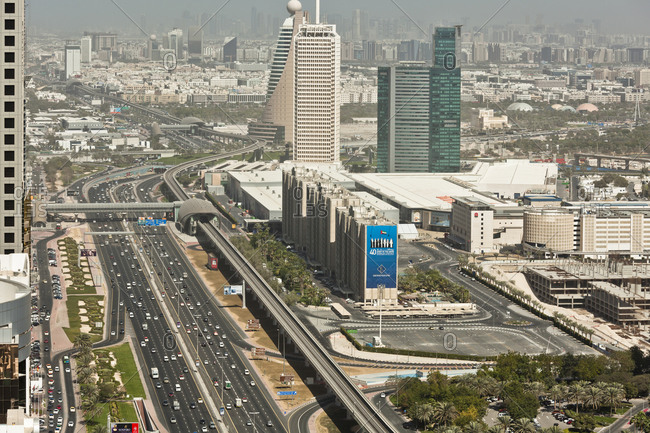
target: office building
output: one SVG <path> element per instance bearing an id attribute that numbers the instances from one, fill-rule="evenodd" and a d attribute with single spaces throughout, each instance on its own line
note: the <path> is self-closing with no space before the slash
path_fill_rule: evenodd
<path id="1" fill-rule="evenodd" d="M 431 119 L 430 86 L 433 69 L 422 62 L 411 62 L 388 67 L 378 67 L 378 108 L 377 131 L 377 154 L 378 172 L 383 173 L 406 172 L 428 172 L 431 134 Z"/>
<path id="2" fill-rule="evenodd" d="M 460 168 L 460 93 L 461 89 L 460 70 L 461 46 L 461 26 L 453 27 L 439 27 L 435 29 L 431 95 L 431 145 L 429 157 L 429 172 L 458 172 Z"/>
<path id="3" fill-rule="evenodd" d="M 66 80 L 81 74 L 81 49 L 80 45 L 76 44 L 66 44 L 64 50 L 65 65 L 64 74 Z"/>
<path id="4" fill-rule="evenodd" d="M 192 63 L 199 63 L 203 61 L 203 30 L 198 26 L 190 26 L 188 32 L 188 60 Z"/>
<path id="5" fill-rule="evenodd" d="M 299 26 L 305 23 L 306 12 L 302 12 L 302 6 L 298 0 L 292 0 L 287 4 L 287 9 L 290 15 L 284 22 L 280 29 L 277 43 L 272 62 L 267 92 L 267 103 L 260 122 L 249 123 L 249 135 L 279 144 L 287 142 L 293 143 L 294 101 L 294 47 L 293 40 L 298 31 Z"/>
<path id="6" fill-rule="evenodd" d="M 305 24 L 301 25 L 294 39 L 294 113 L 293 140 L 293 157 L 294 161 L 335 163 L 339 161 L 340 145 L 340 38 L 336 31 L 336 25 L 319 23 L 319 4 L 317 1 L 316 24 Z"/>
<path id="7" fill-rule="evenodd" d="M 368 194 L 352 192 L 342 185 L 349 181 L 338 172 L 334 164 L 323 164 L 317 169 L 309 169 L 299 166 L 283 172 L 282 215 L 283 236 L 292 242 L 309 256 L 311 261 L 320 264 L 324 271 L 332 275 L 343 292 L 365 305 L 377 305 L 380 299 L 383 305 L 397 305 L 397 261 L 398 257 L 397 224 L 386 216 L 396 214 L 396 208 Z"/>
<path id="8" fill-rule="evenodd" d="M 176 28 L 168 33 L 167 37 L 167 41 L 169 45 L 165 47 L 173 51 L 177 59 L 181 59 L 184 58 L 183 53 L 183 33 L 181 29 Z"/>
<path id="9" fill-rule="evenodd" d="M 81 39 L 80 49 L 81 51 L 81 63 L 90 63 L 92 59 L 92 36 L 83 36 Z"/>
<path id="10" fill-rule="evenodd" d="M 23 252 L 25 232 L 30 230 L 24 227 L 24 200 L 26 196 L 24 188 L 24 157 L 25 147 L 24 124 L 24 66 L 25 26 L 24 17 L 25 7 L 24 0 L 8 1 L 0 0 L 0 4 L 4 23 L 0 31 L 3 43 L 3 55 L 0 60 L 4 76 L 2 94 L 3 108 L 1 113 L 3 129 L 0 139 L 3 151 L 0 155 L 0 166 L 2 170 L 0 195 L 2 200 L 0 252 L 6 254 Z"/>
<path id="11" fill-rule="evenodd" d="M 378 102 L 377 143 L 378 173 L 399 172 L 458 172 L 460 168 L 460 68 L 459 64 L 460 38 L 460 26 L 449 28 L 437 28 L 434 38 L 434 67 L 427 66 L 422 62 L 406 62 L 392 67 L 380 67 L 378 71 Z"/>
<path id="12" fill-rule="evenodd" d="M 223 62 L 228 63 L 237 61 L 237 37 L 227 37 L 224 42 L 223 49 Z"/>

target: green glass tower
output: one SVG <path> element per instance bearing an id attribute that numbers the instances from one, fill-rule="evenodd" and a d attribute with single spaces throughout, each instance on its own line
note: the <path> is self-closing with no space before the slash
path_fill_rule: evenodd
<path id="1" fill-rule="evenodd" d="M 458 172 L 460 168 L 460 97 L 461 83 L 460 70 L 461 26 L 453 27 L 439 27 L 435 29 L 433 40 L 434 51 L 433 56 L 434 63 L 431 78 L 431 145 L 429 151 L 429 172 Z"/>
<path id="2" fill-rule="evenodd" d="M 434 63 L 433 67 L 421 62 L 403 62 L 396 66 L 380 67 L 378 71 L 377 168 L 379 173 L 402 172 L 458 172 L 460 168 L 460 67 L 458 62 L 460 47 L 460 26 L 448 28 L 437 28 L 434 37 Z"/>

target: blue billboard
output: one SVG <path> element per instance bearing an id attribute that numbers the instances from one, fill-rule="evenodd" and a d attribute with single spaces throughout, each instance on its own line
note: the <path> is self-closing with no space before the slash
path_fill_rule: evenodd
<path id="1" fill-rule="evenodd" d="M 390 226 L 366 226 L 366 288 L 377 288 L 380 284 L 387 288 L 397 288 L 397 226 L 394 225 Z"/>

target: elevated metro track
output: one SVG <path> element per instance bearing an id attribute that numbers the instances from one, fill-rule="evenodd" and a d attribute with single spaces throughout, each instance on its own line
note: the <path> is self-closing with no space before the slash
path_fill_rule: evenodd
<path id="1" fill-rule="evenodd" d="M 348 410 L 365 432 L 373 433 L 386 432 L 398 432 L 394 427 L 363 394 L 292 311 L 288 307 L 252 266 L 224 235 L 211 223 L 197 222 L 197 229 L 202 231 L 214 244 L 231 264 L 247 282 L 249 286 L 270 312 L 295 345 L 321 376 L 336 395 L 338 399 Z M 176 180 L 176 174 L 193 165 L 206 161 L 206 157 L 203 161 L 199 160 L 185 163 L 168 170 L 163 176 L 164 180 L 177 200 L 187 200 L 188 196 Z M 211 157 L 213 159 L 221 158 L 251 150 L 246 148 L 237 152 Z"/>

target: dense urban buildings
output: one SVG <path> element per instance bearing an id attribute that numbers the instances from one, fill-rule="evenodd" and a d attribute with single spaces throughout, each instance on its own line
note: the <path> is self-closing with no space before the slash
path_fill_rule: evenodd
<path id="1" fill-rule="evenodd" d="M 294 39 L 294 110 L 293 143 L 293 160 L 303 162 L 338 162 L 340 157 L 340 38 L 336 31 L 335 25 L 320 23 L 318 9 L 316 15 L 316 22 L 301 25 Z"/>

